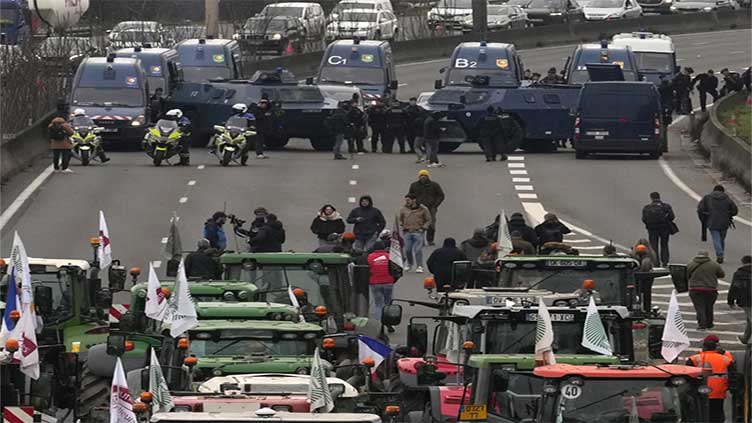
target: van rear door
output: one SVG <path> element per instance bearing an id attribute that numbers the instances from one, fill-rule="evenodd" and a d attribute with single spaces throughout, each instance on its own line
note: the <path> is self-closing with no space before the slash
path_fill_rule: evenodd
<path id="1" fill-rule="evenodd" d="M 581 94 L 579 115 L 580 119 L 580 131 L 582 140 L 622 140 L 647 141 L 655 139 L 655 121 L 658 111 L 656 95 L 650 84 L 644 83 L 635 84 L 625 83 L 606 84 L 596 83 L 586 85 Z"/>
<path id="2" fill-rule="evenodd" d="M 624 81 L 625 79 L 622 69 L 618 64 L 604 63 L 590 63 L 586 65 L 587 71 L 589 75 L 590 81 L 594 82 L 601 81 Z"/>

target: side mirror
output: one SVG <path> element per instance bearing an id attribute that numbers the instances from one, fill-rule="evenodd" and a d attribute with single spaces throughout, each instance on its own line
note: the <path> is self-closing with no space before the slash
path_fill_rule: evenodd
<path id="1" fill-rule="evenodd" d="M 492 372 L 492 387 L 495 392 L 507 392 L 509 385 L 509 370 L 497 369 Z"/>
<path id="2" fill-rule="evenodd" d="M 312 77 L 307 77 L 305 81 L 306 85 L 313 85 L 314 83 L 314 78 Z"/>
<path id="3" fill-rule="evenodd" d="M 106 351 L 108 355 L 115 356 L 122 356 L 125 352 L 125 345 L 126 339 L 125 335 L 117 334 L 109 334 L 107 340 L 107 346 Z"/>
<path id="4" fill-rule="evenodd" d="M 126 268 L 120 264 L 120 260 L 113 260 L 108 272 L 108 276 L 109 286 L 111 291 L 123 291 L 125 285 L 127 274 Z"/>
<path id="5" fill-rule="evenodd" d="M 382 325 L 389 326 L 396 326 L 401 323 L 402 315 L 402 307 L 397 304 L 391 304 L 385 305 L 382 309 L 382 320 L 381 318 Z"/>
<path id="6" fill-rule="evenodd" d="M 470 276 L 472 273 L 472 262 L 468 261 L 456 261 L 452 263 L 451 282 L 452 286 L 457 288 L 466 286 L 470 281 Z"/>
<path id="7" fill-rule="evenodd" d="M 244 134 L 245 137 L 250 137 L 256 135 L 256 132 L 252 131 L 245 131 Z"/>
<path id="8" fill-rule="evenodd" d="M 36 286 L 34 289 L 34 303 L 42 316 L 46 316 L 52 314 L 53 304 L 53 298 L 52 288 L 48 286 Z M 68 306 L 72 306 L 72 298 L 69 298 L 68 301 L 69 302 Z"/>
<path id="9" fill-rule="evenodd" d="M 688 281 L 687 266 L 680 264 L 669 264 L 669 271 L 673 284 L 678 293 L 688 292 Z"/>
<path id="10" fill-rule="evenodd" d="M 440 80 L 435 80 L 434 84 L 434 88 L 437 89 L 437 90 L 442 88 L 442 81 Z"/>
<path id="11" fill-rule="evenodd" d="M 428 338 L 428 328 L 426 323 L 413 323 L 408 325 L 407 341 L 408 347 L 416 349 L 418 353 L 417 356 L 422 356 L 427 352 Z"/>
<path id="12" fill-rule="evenodd" d="M 389 88 L 392 90 L 397 90 L 399 85 L 397 80 L 391 80 Z"/>

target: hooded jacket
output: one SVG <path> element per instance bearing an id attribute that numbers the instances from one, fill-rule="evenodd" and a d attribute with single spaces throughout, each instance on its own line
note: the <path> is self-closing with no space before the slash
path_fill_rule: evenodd
<path id="1" fill-rule="evenodd" d="M 524 240 L 530 243 L 536 248 L 539 244 L 539 240 L 535 230 L 531 227 L 526 224 L 524 218 L 521 213 L 513 213 L 510 218 L 508 224 L 509 233 L 516 231 L 520 232 L 521 235 Z"/>
<path id="2" fill-rule="evenodd" d="M 738 268 L 735 272 L 732 279 L 731 286 L 728 293 L 728 304 L 732 305 L 736 304 L 740 307 L 752 307 L 752 264 L 745 264 Z"/>
<path id="3" fill-rule="evenodd" d="M 687 267 L 687 272 L 690 290 L 717 290 L 718 284 L 718 278 L 722 278 L 726 276 L 720 265 L 706 256 L 695 256 Z"/>
<path id="4" fill-rule="evenodd" d="M 220 251 L 226 249 L 227 245 L 227 240 L 226 235 L 222 226 L 212 219 L 209 219 L 205 222 L 203 234 L 203 238 L 207 239 L 210 243 L 211 247 Z"/>
<path id="5" fill-rule="evenodd" d="M 385 226 L 385 220 L 380 210 L 374 207 L 371 196 L 365 195 L 359 198 L 358 205 L 364 200 L 368 200 L 369 205 L 365 207 L 361 206 L 354 208 L 350 213 L 347 219 L 347 223 L 354 224 L 353 231 L 357 238 L 363 240 L 368 239 L 376 234 L 380 233 Z"/>
<path id="6" fill-rule="evenodd" d="M 726 230 L 731 224 L 733 216 L 737 215 L 738 209 L 736 205 L 726 193 L 722 191 L 715 191 L 704 196 L 698 205 L 697 212 L 701 221 L 705 221 L 708 229 L 719 231 Z"/>
<path id="7" fill-rule="evenodd" d="M 446 238 L 441 248 L 436 249 L 429 257 L 427 261 L 427 265 L 428 269 L 434 276 L 435 281 L 438 287 L 451 283 L 452 269 L 452 264 L 456 261 L 462 261 L 467 260 L 466 256 L 461 250 L 456 247 L 456 241 L 452 238 Z"/>
<path id="8" fill-rule="evenodd" d="M 310 229 L 319 239 L 326 240 L 330 234 L 342 234 L 345 230 L 345 224 L 339 212 L 335 210 L 329 217 L 320 212 L 313 220 Z"/>
<path id="9" fill-rule="evenodd" d="M 563 235 L 566 234 L 571 233 L 571 230 L 565 225 L 557 220 L 555 221 L 546 221 L 535 227 L 535 232 L 538 238 L 540 245 L 543 245 L 548 242 L 555 242 L 559 243 L 563 242 Z"/>
<path id="10" fill-rule="evenodd" d="M 424 205 L 430 209 L 434 209 L 438 208 L 445 198 L 445 195 L 440 185 L 436 182 L 429 179 L 425 181 L 419 179 L 411 184 L 408 192 L 415 195 L 419 204 Z"/>
<path id="11" fill-rule="evenodd" d="M 286 235 L 282 223 L 278 221 L 271 221 L 260 227 L 254 237 L 249 240 L 251 251 L 255 253 L 276 252 L 282 252 L 282 245 L 285 241 Z"/>
<path id="12" fill-rule="evenodd" d="M 474 233 L 472 237 L 462 242 L 460 248 L 463 253 L 464 253 L 468 260 L 474 263 L 478 258 L 483 250 L 485 248 L 490 244 L 489 240 L 485 237 L 482 230 Z"/>

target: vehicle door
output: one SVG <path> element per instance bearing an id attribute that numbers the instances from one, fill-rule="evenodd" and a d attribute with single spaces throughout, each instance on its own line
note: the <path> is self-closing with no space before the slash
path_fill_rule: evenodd
<path id="1" fill-rule="evenodd" d="M 583 12 L 581 6 L 574 0 L 565 0 L 566 14 L 569 22 L 580 22 L 583 20 L 581 19 Z"/>
<path id="2" fill-rule="evenodd" d="M 642 14 L 641 7 L 637 4 L 636 0 L 625 0 L 624 6 L 625 10 L 625 16 L 628 18 L 634 18 L 638 17 Z"/>

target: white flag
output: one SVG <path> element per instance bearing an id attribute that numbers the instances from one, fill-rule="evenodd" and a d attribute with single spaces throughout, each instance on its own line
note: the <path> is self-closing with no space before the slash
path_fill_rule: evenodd
<path id="1" fill-rule="evenodd" d="M 664 359 L 669 363 L 673 362 L 681 353 L 689 347 L 690 341 L 687 335 L 687 331 L 680 311 L 677 296 L 677 291 L 673 290 L 668 307 L 668 311 L 662 336 L 662 345 L 661 354 Z"/>
<path id="2" fill-rule="evenodd" d="M 590 301 L 587 310 L 587 314 L 583 330 L 583 334 L 581 344 L 584 347 L 601 354 L 609 356 L 613 355 L 606 331 L 600 318 L 593 296 L 590 296 Z"/>
<path id="3" fill-rule="evenodd" d="M 162 290 L 160 282 L 154 269 L 152 263 L 150 263 L 146 298 L 145 311 L 146 316 L 150 318 L 161 322 L 164 318 L 168 306 L 168 302 Z"/>
<path id="4" fill-rule="evenodd" d="M 16 339 L 19 343 L 20 349 L 15 353 L 14 358 L 20 361 L 20 371 L 36 381 L 40 377 L 39 354 L 35 326 L 35 315 L 31 310 L 33 305 L 23 306 L 21 313 L 21 317 L 11 333 L 10 338 Z"/>
<path id="5" fill-rule="evenodd" d="M 536 326 L 536 337 L 535 352 L 538 359 L 543 359 L 546 364 L 554 364 L 556 363 L 552 347 L 554 336 L 551 319 L 547 308 L 541 297 L 539 300 L 539 308 Z"/>
<path id="6" fill-rule="evenodd" d="M 33 292 L 32 288 L 28 256 L 23 243 L 18 232 L 14 232 L 9 268 L 15 270 L 15 281 L 20 284 L 22 290 L 18 293 L 22 307 L 18 308 L 23 309 L 27 306 L 33 304 Z M 32 315 L 36 314 L 32 308 Z"/>
<path id="7" fill-rule="evenodd" d="M 504 209 L 502 209 L 500 213 L 499 228 L 497 246 L 497 259 L 500 259 L 505 256 L 512 252 L 513 248 L 512 242 Z"/>
<path id="8" fill-rule="evenodd" d="M 166 381 L 163 375 L 162 370 L 154 349 L 152 347 L 151 352 L 151 358 L 149 372 L 149 392 L 152 394 L 154 407 L 153 412 L 169 412 L 174 406 L 174 404 Z"/>
<path id="9" fill-rule="evenodd" d="M 164 321 L 170 323 L 170 333 L 173 338 L 177 338 L 185 332 L 193 328 L 198 325 L 197 313 L 189 289 L 184 267 L 184 258 L 180 263 L 173 294 L 171 294 L 167 312 Z"/>
<path id="10" fill-rule="evenodd" d="M 110 405 L 110 423 L 139 423 L 133 411 L 131 394 L 129 392 L 125 375 L 120 357 L 117 357 L 111 388 Z"/>
<path id="11" fill-rule="evenodd" d="M 403 260 L 402 249 L 404 245 L 404 241 L 402 237 L 400 232 L 400 228 L 397 216 L 395 216 L 395 219 L 389 246 L 389 260 L 397 266 L 402 269 L 404 269 L 404 264 Z"/>
<path id="12" fill-rule="evenodd" d="M 99 219 L 99 238 L 100 244 L 97 251 L 97 256 L 99 263 L 99 268 L 103 270 L 111 264 L 112 260 L 112 252 L 110 242 L 109 232 L 103 211 L 100 210 Z"/>
<path id="13" fill-rule="evenodd" d="M 322 365 L 318 347 L 316 347 L 312 360 L 312 364 L 308 395 L 308 399 L 310 403 L 310 411 L 328 413 L 334 409 L 334 402 L 327 382 L 326 371 Z"/>

